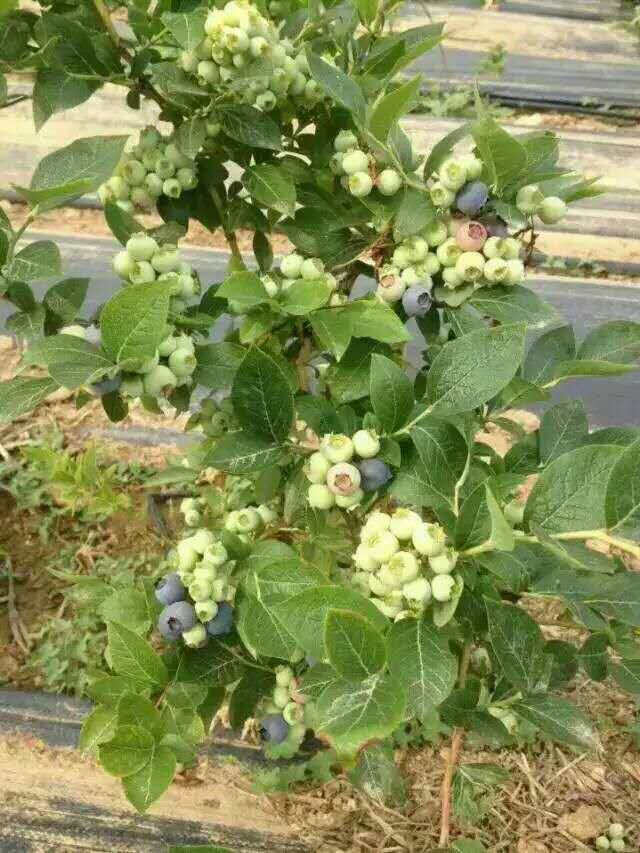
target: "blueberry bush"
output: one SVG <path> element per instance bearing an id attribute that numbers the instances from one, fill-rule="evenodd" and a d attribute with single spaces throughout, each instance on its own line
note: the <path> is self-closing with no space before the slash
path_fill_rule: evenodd
<path id="1" fill-rule="evenodd" d="M 132 400 L 166 417 L 187 410 L 193 441 L 183 466 L 169 466 L 154 481 L 195 489 L 182 505 L 185 528 L 171 555 L 172 570 L 156 588 L 146 581 L 119 592 L 120 605 L 109 613 L 105 672 L 89 687 L 96 706 L 84 725 L 81 742 L 122 785 L 131 803 L 142 812 L 168 788 L 178 765 L 189 764 L 223 703 L 233 728 L 253 727 L 271 757 L 292 757 L 311 732 L 328 747 L 332 766 L 352 771 L 368 790 L 393 762 L 390 746 L 411 731 L 447 731 L 453 740 L 443 779 L 441 847 L 449 843 L 451 781 L 465 732 L 494 749 L 545 737 L 580 750 L 598 749 L 597 725 L 562 693 L 579 670 L 639 695 L 640 573 L 640 430 L 636 427 L 591 430 L 581 400 L 553 401 L 552 390 L 569 377 L 613 377 L 633 370 L 640 353 L 640 325 L 623 319 L 598 326 L 579 342 L 550 306 L 525 284 L 539 223 L 558 223 L 572 202 L 599 192 L 592 182 L 558 165 L 558 139 L 548 130 L 509 135 L 477 99 L 476 116 L 420 156 L 400 121 L 419 102 L 422 79 L 406 73 L 415 58 L 442 40 L 438 24 L 391 34 L 386 24 L 395 3 L 367 0 L 336 4 L 235 0 L 207 8 L 180 0 L 119 4 L 55 2 L 39 11 L 4 11 L 0 56 L 5 70 L 36 72 L 32 96 L 35 125 L 86 100 L 107 81 L 121 87 L 132 110 L 153 100 L 160 119 L 137 135 L 84 138 L 43 158 L 21 194 L 29 212 L 21 228 L 0 221 L 1 293 L 17 308 L 8 325 L 28 342 L 20 375 L 0 385 L 0 417 L 8 420 L 29 411 L 59 386 L 77 390 L 78 406 L 98 396 L 112 421 L 124 419 Z M 108 224 L 123 247 L 112 262 L 120 287 L 89 320 L 81 319 L 87 279 L 62 278 L 42 294 L 31 283 L 62 276 L 60 253 L 51 241 L 18 242 L 38 215 L 88 192 L 98 192 Z M 224 281 L 209 283 L 181 257 L 179 243 L 192 219 L 225 236 L 231 253 Z M 583 645 L 548 640 L 525 605 L 537 598 L 560 599 L 568 622 L 589 632 Z M 526 432 L 508 411 L 547 402 L 538 429 Z M 512 446 L 503 457 L 481 438 L 497 426 L 509 432 Z M 253 258 L 241 256 L 238 229 L 253 231 Z M 295 249 L 274 261 L 274 234 L 285 235 Z M 140 211 L 157 213 L 157 226 L 144 229 L 136 218 Z M 233 318 L 223 335 L 211 331 L 222 316 Z"/>

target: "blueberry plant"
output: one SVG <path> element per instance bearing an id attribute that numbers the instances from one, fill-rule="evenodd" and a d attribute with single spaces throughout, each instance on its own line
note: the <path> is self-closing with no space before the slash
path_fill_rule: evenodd
<path id="1" fill-rule="evenodd" d="M 271 757 L 292 757 L 312 732 L 326 746 L 329 765 L 352 772 L 370 790 L 393 769 L 392 745 L 436 730 L 452 736 L 442 789 L 441 847 L 449 843 L 452 786 L 464 736 L 498 749 L 542 736 L 579 750 L 598 749 L 597 726 L 561 692 L 580 670 L 639 695 L 640 576 L 631 563 L 640 557 L 640 429 L 632 427 L 590 430 L 581 400 L 553 401 L 552 390 L 569 377 L 624 375 L 640 355 L 640 325 L 626 320 L 605 323 L 577 343 L 572 330 L 525 282 L 539 223 L 557 224 L 572 202 L 598 191 L 591 182 L 558 166 L 558 139 L 548 131 L 509 135 L 477 101 L 477 115 L 420 156 L 400 123 L 420 98 L 421 78 L 402 75 L 414 60 L 442 38 L 439 25 L 390 34 L 385 24 L 394 3 L 229 2 L 208 8 L 177 0 L 119 5 L 114 18 L 101 0 L 81 5 L 56 1 L 40 13 L 14 10 L 4 15 L 0 57 L 6 70 L 36 72 L 32 95 L 35 124 L 86 99 L 107 81 L 122 87 L 132 110 L 148 99 L 158 106 L 158 122 L 136 135 L 83 138 L 41 160 L 28 187 L 16 187 L 29 211 L 21 227 L 0 221 L 1 292 L 16 308 L 8 326 L 28 341 L 20 375 L 0 385 L 0 415 L 7 420 L 26 413 L 60 386 L 77 390 L 78 405 L 98 396 L 111 420 L 124 419 L 133 400 L 162 416 L 189 411 L 190 446 L 183 466 L 169 466 L 155 482 L 186 486 L 183 534 L 171 554 L 172 570 L 157 586 L 133 585 L 110 611 L 105 672 L 89 689 L 96 703 L 81 738 L 142 812 L 169 786 L 178 765 L 188 764 L 223 703 L 233 728 L 252 727 Z M 32 282 L 61 275 L 60 253 L 52 241 L 18 242 L 39 214 L 93 190 L 122 249 L 113 258 L 115 292 L 90 319 L 82 318 L 87 279 L 63 278 L 38 297 Z M 212 284 L 184 260 L 178 245 L 191 219 L 225 236 L 230 252 L 226 276 Z M 538 597 L 561 600 L 566 623 L 585 631 L 585 642 L 548 641 L 525 605 Z M 527 433 L 509 411 L 546 402 L 539 428 Z M 482 438 L 497 426 L 510 433 L 512 448 L 502 457 Z M 273 235 L 285 235 L 295 249 L 274 262 Z M 253 231 L 253 258 L 241 256 L 238 229 Z M 140 211 L 157 213 L 156 226 L 145 229 L 136 218 Z M 224 334 L 209 335 L 221 316 L 232 316 Z"/>

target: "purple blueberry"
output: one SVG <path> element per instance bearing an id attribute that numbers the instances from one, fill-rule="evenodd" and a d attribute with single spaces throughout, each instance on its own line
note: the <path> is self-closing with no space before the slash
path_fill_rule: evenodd
<path id="1" fill-rule="evenodd" d="M 184 600 L 168 605 L 161 613 L 158 620 L 158 630 L 165 639 L 170 640 L 177 640 L 184 632 L 193 628 L 196 623 L 196 614 L 193 606 Z"/>
<path id="2" fill-rule="evenodd" d="M 380 459 L 376 458 L 371 458 L 360 461 L 357 466 L 361 475 L 361 488 L 366 492 L 374 491 L 385 485 L 392 476 L 391 470 L 387 464 Z"/>
<path id="3" fill-rule="evenodd" d="M 92 392 L 97 396 L 103 396 L 118 391 L 122 382 L 122 374 L 117 374 L 116 376 L 110 379 L 104 379 L 90 385 L 90 387 Z"/>
<path id="4" fill-rule="evenodd" d="M 226 635 L 231 631 L 233 624 L 233 609 L 229 603 L 225 601 L 218 604 L 218 611 L 215 617 L 207 622 L 205 625 L 207 632 L 211 637 Z"/>
<path id="5" fill-rule="evenodd" d="M 405 291 L 402 300 L 402 304 L 405 311 L 408 316 L 415 316 L 422 317 L 427 313 L 432 303 L 430 292 L 428 288 L 419 286 L 412 287 Z"/>
<path id="6" fill-rule="evenodd" d="M 489 195 L 488 188 L 482 181 L 473 181 L 467 183 L 461 188 L 456 197 L 456 207 L 463 213 L 468 216 L 475 216 L 483 207 L 486 203 Z"/>
<path id="7" fill-rule="evenodd" d="M 162 604 L 166 606 L 185 600 L 186 596 L 186 590 L 178 574 L 174 572 L 158 581 L 155 587 L 155 598 Z"/>
<path id="8" fill-rule="evenodd" d="M 274 744 L 282 743 L 287 737 L 289 733 L 290 727 L 281 714 L 269 714 L 262 719 L 260 727 L 260 735 L 263 741 Z"/>

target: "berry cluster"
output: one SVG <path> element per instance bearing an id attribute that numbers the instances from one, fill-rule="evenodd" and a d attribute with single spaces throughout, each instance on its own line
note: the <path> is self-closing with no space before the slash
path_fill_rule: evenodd
<path id="1" fill-rule="evenodd" d="M 304 737 L 307 727 L 308 718 L 306 699 L 298 690 L 298 684 L 293 669 L 288 666 L 279 666 L 276 670 L 276 683 L 271 696 L 262 701 L 260 724 L 260 736 L 264 743 L 273 746 L 289 747 L 293 752 L 297 750 Z"/>
<path id="2" fill-rule="evenodd" d="M 335 152 L 331 158 L 330 165 L 331 171 L 341 178 L 341 183 L 353 196 L 360 198 L 368 196 L 375 186 L 380 194 L 384 196 L 394 196 L 403 185 L 403 178 L 394 168 L 380 168 L 373 155 L 367 153 L 358 147 L 358 139 L 352 131 L 344 130 L 339 132 L 334 141 Z"/>
<path id="3" fill-rule="evenodd" d="M 193 189 L 197 183 L 197 174 L 195 161 L 183 154 L 169 137 L 164 138 L 155 127 L 149 126 L 140 131 L 138 143 L 130 150 L 124 153 L 112 177 L 99 187 L 98 195 L 102 203 L 114 202 L 128 213 L 132 213 L 136 207 L 145 210 L 153 210 L 162 195 L 175 199 L 179 198 L 183 191 Z"/>
<path id="4" fill-rule="evenodd" d="M 392 476 L 391 470 L 385 462 L 377 457 L 381 446 L 377 434 L 370 430 L 363 429 L 356 432 L 351 438 L 341 434 L 327 434 L 322 437 L 319 450 L 311 455 L 305 465 L 305 473 L 311 484 L 308 491 L 307 498 L 310 506 L 324 511 L 334 506 L 346 509 L 355 508 L 362 500 L 366 492 L 372 492 L 384 486 Z M 353 457 L 359 457 L 359 462 L 353 463 Z"/>
<path id="5" fill-rule="evenodd" d="M 305 53 L 296 51 L 289 40 L 281 39 L 277 26 L 263 16 L 257 6 L 245 0 L 231 0 L 221 9 L 211 9 L 205 23 L 205 38 L 194 50 L 181 52 L 178 61 L 182 70 L 193 76 L 204 89 L 224 92 L 240 102 L 254 106 L 264 111 L 270 111 L 290 97 L 297 106 L 314 106 L 324 97 L 317 83 L 309 77 L 309 70 Z"/>
<path id="6" fill-rule="evenodd" d="M 278 513 L 270 506 L 266 504 L 255 506 L 246 506 L 241 509 L 234 509 L 229 512 L 225 520 L 225 529 L 232 533 L 242 536 L 248 536 L 262 530 L 265 526 L 273 523 L 278 517 Z"/>
<path id="7" fill-rule="evenodd" d="M 595 846 L 597 850 L 611 850 L 617 853 L 624 853 L 626 846 L 624 838 L 626 833 L 623 825 L 619 823 L 613 823 L 608 827 L 606 835 L 601 835 L 596 839 Z"/>
<path id="8" fill-rule="evenodd" d="M 561 198 L 554 196 L 545 196 L 538 185 L 527 185 L 519 190 L 516 197 L 516 205 L 519 211 L 526 216 L 531 217 L 537 215 L 544 224 L 558 224 L 567 214 L 567 205 Z"/>
<path id="9" fill-rule="evenodd" d="M 234 417 L 232 401 L 228 398 L 218 402 L 210 398 L 205 398 L 200 405 L 200 410 L 191 415 L 187 424 L 187 430 L 198 428 L 209 438 L 219 438 L 231 429 L 237 423 Z"/>
<path id="10" fill-rule="evenodd" d="M 195 648 L 205 645 L 209 637 L 221 636 L 230 633 L 233 623 L 233 602 L 235 595 L 235 586 L 232 575 L 235 564 L 229 557 L 226 549 L 210 530 L 201 528 L 178 542 L 175 555 L 177 571 L 169 574 L 156 586 L 155 596 L 164 607 L 158 619 L 158 629 L 165 639 L 173 641 L 181 638 L 187 646 Z"/>
<path id="11" fill-rule="evenodd" d="M 360 532 L 360 542 L 354 555 L 355 572 L 352 580 L 386 616 L 397 620 L 421 614 L 432 598 L 440 603 L 451 600 L 457 581 L 452 574 L 457 562 L 458 553 L 446 544 L 446 533 L 439 525 L 424 522 L 419 514 L 409 509 L 399 508 L 391 515 L 381 512 L 372 512 Z"/>
<path id="12" fill-rule="evenodd" d="M 415 236 L 406 239 L 396 246 L 389 263 L 383 265 L 380 269 L 376 294 L 381 301 L 392 304 L 401 300 L 407 316 L 424 316 L 432 305 L 431 292 L 433 284 L 432 277 L 440 271 L 441 265 L 435 253 L 429 251 L 429 242 L 422 236 Z"/>

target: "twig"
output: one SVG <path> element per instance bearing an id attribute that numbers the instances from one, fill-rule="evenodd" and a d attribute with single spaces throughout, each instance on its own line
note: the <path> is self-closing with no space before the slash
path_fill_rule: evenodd
<path id="1" fill-rule="evenodd" d="M 15 642 L 25 654 L 29 654 L 31 647 L 27 632 L 15 603 L 15 592 L 14 577 L 10 559 L 6 556 L 5 560 L 8 582 L 8 590 L 7 605 L 9 622 L 12 635 Z"/>
<path id="2" fill-rule="evenodd" d="M 451 793 L 453 777 L 463 742 L 465 733 L 463 728 L 456 727 L 453 732 L 450 749 L 447 758 L 441 789 L 441 824 L 439 846 L 446 847 L 449 843 L 451 815 Z M 459 688 L 464 688 L 471 657 L 471 642 L 466 642 L 461 655 L 458 683 Z"/>
<path id="3" fill-rule="evenodd" d="M 116 47 L 120 48 L 120 41 L 112 21 L 110 13 L 106 5 L 103 0 L 94 0 L 94 6 L 98 14 L 102 21 L 109 36 Z"/>

